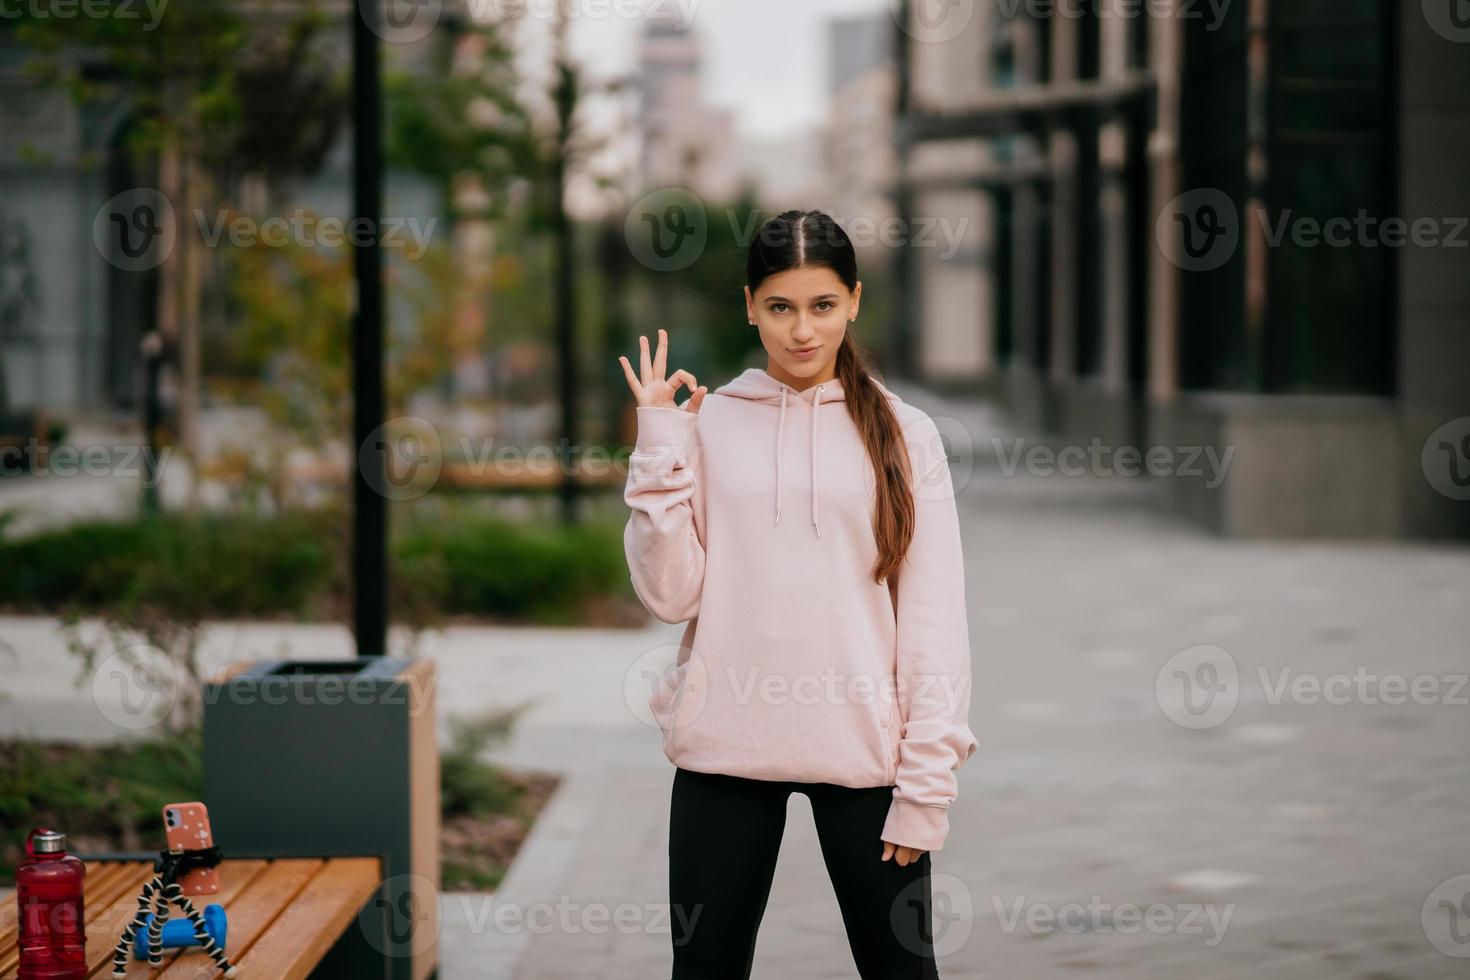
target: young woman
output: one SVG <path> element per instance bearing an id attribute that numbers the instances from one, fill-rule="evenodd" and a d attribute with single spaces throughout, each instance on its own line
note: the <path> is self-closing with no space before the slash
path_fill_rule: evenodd
<path id="1" fill-rule="evenodd" d="M 959 768 L 978 747 L 968 723 L 970 665 L 960 535 L 948 465 L 932 420 L 885 389 L 865 368 L 847 327 L 858 315 L 861 290 L 853 245 L 839 226 L 821 211 L 787 211 L 765 224 L 747 254 L 746 308 L 768 357 L 766 370 L 751 368 L 712 394 L 684 369 L 667 375 L 667 334 L 661 329 L 653 356 L 642 336 L 639 371 L 619 358 L 637 403 L 638 429 L 625 496 L 631 510 L 624 548 L 635 590 L 661 621 L 687 624 L 676 663 L 649 699 L 674 766 L 669 847 L 674 980 L 745 980 L 751 972 L 756 936 L 771 885 L 790 792 L 806 794 L 859 974 L 864 980 L 937 978 L 930 932 L 929 853 L 943 847 Z M 692 393 L 681 408 L 673 396 L 683 386 Z"/>

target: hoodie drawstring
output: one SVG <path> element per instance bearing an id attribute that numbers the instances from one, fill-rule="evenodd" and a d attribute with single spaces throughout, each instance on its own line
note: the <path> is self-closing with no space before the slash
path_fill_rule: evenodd
<path id="1" fill-rule="evenodd" d="M 775 509 L 775 524 L 779 525 L 781 513 L 781 472 L 782 438 L 786 413 L 787 395 L 788 388 L 782 384 L 781 393 L 780 412 L 776 443 L 776 454 L 775 477 L 776 486 Z"/>
<path id="2" fill-rule="evenodd" d="M 820 537 L 818 482 L 818 412 L 821 402 L 821 395 L 824 386 L 818 384 L 813 397 L 811 440 L 811 479 L 812 487 L 811 510 L 811 519 L 818 538 Z M 786 414 L 788 387 L 782 384 L 781 392 L 780 412 L 776 440 L 775 493 L 775 524 L 779 526 L 781 514 L 782 500 L 781 463 L 785 418 Z"/>
<path id="3" fill-rule="evenodd" d="M 811 518 L 818 538 L 820 538 L 820 529 L 818 509 L 818 411 L 821 401 L 822 385 L 818 385 L 814 395 L 812 417 L 811 448 L 811 481 L 812 487 Z"/>

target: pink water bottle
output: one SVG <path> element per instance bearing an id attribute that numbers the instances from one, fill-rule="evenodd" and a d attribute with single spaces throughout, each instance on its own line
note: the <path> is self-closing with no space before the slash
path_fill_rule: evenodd
<path id="1" fill-rule="evenodd" d="M 83 885 L 86 867 L 79 858 L 66 852 L 66 835 L 46 828 L 32 829 L 26 847 L 28 856 L 15 871 L 16 894 L 19 905 L 19 980 L 85 980 L 87 975 Z"/>

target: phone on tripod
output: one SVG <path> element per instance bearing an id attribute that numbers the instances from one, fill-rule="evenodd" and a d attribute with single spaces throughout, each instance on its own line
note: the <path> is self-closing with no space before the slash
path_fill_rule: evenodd
<path id="1" fill-rule="evenodd" d="M 200 802 L 167 803 L 162 809 L 165 826 L 165 837 L 169 851 L 202 849 L 212 847 L 214 843 L 207 808 Z M 177 879 L 183 894 L 192 896 L 217 894 L 221 888 L 216 868 L 192 868 Z"/>

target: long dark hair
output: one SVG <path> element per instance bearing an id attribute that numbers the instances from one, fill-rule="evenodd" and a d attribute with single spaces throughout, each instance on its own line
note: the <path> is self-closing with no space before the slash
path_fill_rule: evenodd
<path id="1" fill-rule="evenodd" d="M 914 498 L 910 484 L 909 461 L 898 419 L 874 380 L 864 353 L 857 347 L 850 329 L 845 334 L 836 358 L 836 374 L 842 385 L 847 408 L 860 433 L 876 477 L 877 498 L 873 527 L 879 555 L 871 573 L 876 583 L 883 583 L 897 570 L 909 548 L 914 532 Z M 832 269 L 851 292 L 858 282 L 856 252 L 846 232 L 823 211 L 788 210 L 766 222 L 748 250 L 746 277 L 752 295 L 767 277 L 799 267 L 824 266 Z"/>

